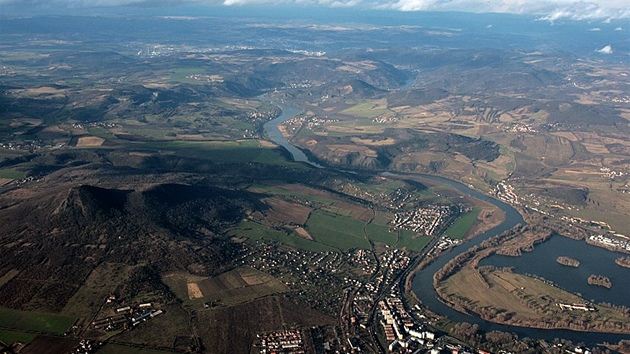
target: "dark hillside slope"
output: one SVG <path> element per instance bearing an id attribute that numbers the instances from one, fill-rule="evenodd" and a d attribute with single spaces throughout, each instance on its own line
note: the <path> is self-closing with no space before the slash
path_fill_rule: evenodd
<path id="1" fill-rule="evenodd" d="M 12 279 L 0 286 L 0 306 L 23 309 L 60 310 L 95 267 L 104 262 L 132 265 L 148 265 L 156 272 L 171 270 L 193 270 L 197 273 L 211 275 L 229 268 L 240 247 L 219 235 L 224 229 L 240 219 L 255 205 L 260 208 L 264 207 L 254 195 L 208 186 L 195 186 L 180 184 L 165 184 L 139 191 L 105 188 L 87 185 L 63 189 L 44 195 L 36 195 L 18 204 L 0 210 L 0 233 L 3 237 L 0 245 L 3 255 L 0 259 L 0 274 L 5 274 L 11 270 L 19 272 Z"/>

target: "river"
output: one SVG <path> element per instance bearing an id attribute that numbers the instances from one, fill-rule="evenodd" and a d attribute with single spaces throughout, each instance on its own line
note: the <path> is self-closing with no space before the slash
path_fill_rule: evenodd
<path id="1" fill-rule="evenodd" d="M 476 316 L 461 313 L 440 302 L 433 286 L 433 274 L 453 258 L 470 248 L 523 222 L 521 215 L 513 207 L 499 200 L 489 197 L 458 182 L 437 176 L 427 175 L 420 176 L 450 186 L 461 192 L 492 204 L 496 206 L 505 212 L 506 218 L 503 223 L 442 255 L 427 267 L 416 273 L 411 287 L 423 304 L 438 314 L 459 322 L 466 322 L 479 325 L 479 329 L 483 331 L 500 331 L 517 333 L 520 337 L 538 338 L 550 340 L 556 338 L 565 338 L 577 343 L 581 342 L 590 345 L 606 342 L 615 343 L 623 339 L 630 339 L 628 335 L 588 332 L 579 332 L 567 330 L 548 330 L 497 324 L 482 319 Z M 298 108 L 271 102 L 281 107 L 282 115 L 264 124 L 264 128 L 270 140 L 289 151 L 295 161 L 307 163 L 318 168 L 326 168 L 321 165 L 309 160 L 307 155 L 301 150 L 289 142 L 280 132 L 278 125 L 303 111 Z M 531 254 L 533 258 L 522 264 L 538 262 L 535 251 Z M 534 271 L 530 272 L 523 267 L 520 271 L 536 274 Z M 585 245 L 591 249 L 596 247 Z M 508 260 L 506 266 L 513 260 Z M 556 281 L 550 277 L 549 280 Z"/>
<path id="2" fill-rule="evenodd" d="M 304 110 L 291 106 L 279 104 L 275 102 L 270 102 L 273 104 L 279 106 L 282 110 L 281 115 L 265 123 L 263 127 L 267 135 L 270 140 L 286 149 L 292 156 L 294 161 L 299 162 L 304 162 L 318 168 L 323 168 L 325 167 L 310 160 L 303 151 L 289 142 L 281 132 L 278 126 L 285 121 L 294 117 Z"/>

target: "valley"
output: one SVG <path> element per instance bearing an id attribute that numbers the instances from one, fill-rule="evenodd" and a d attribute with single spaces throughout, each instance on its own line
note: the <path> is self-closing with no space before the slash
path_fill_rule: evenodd
<path id="1" fill-rule="evenodd" d="M 117 29 L 123 18 L 96 17 L 90 20 L 110 32 L 91 32 L 86 17 L 50 17 L 43 29 L 30 18 L 0 18 L 10 31 L 0 39 L 0 276 L 0 343 L 8 353 L 84 349 L 96 353 L 246 353 L 272 349 L 268 342 L 305 352 L 388 352 L 437 349 L 559 353 L 560 344 L 577 348 L 560 329 L 613 336 L 606 348 L 621 349 L 629 332 L 626 305 L 587 299 L 527 274 L 480 264 L 481 259 L 496 253 L 516 256 L 534 250 L 552 234 L 627 253 L 629 232 L 630 114 L 627 63 L 552 50 L 480 49 L 467 42 L 475 34 L 442 29 L 453 47 L 425 48 L 437 34 L 419 26 L 306 26 L 253 19 L 137 18 L 133 35 Z M 417 289 L 429 286 L 449 306 L 499 324 L 551 330 L 539 338 L 475 328 L 442 315 Z M 414 43 L 401 43 L 400 33 L 415 33 Z M 443 262 L 430 281 L 421 273 Z M 584 335 L 582 341 L 595 349 L 601 342 Z M 597 311 L 566 310 L 580 303 Z M 264 41 L 252 40 L 242 33 L 257 33 Z M 274 121 L 282 142 L 268 128 Z M 370 40 L 389 44 L 366 47 Z M 173 33 L 189 33 L 184 41 Z M 291 148 L 305 154 L 298 159 Z"/>

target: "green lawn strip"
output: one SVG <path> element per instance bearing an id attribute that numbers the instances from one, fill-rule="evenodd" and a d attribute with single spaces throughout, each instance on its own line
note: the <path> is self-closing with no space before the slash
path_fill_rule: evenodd
<path id="1" fill-rule="evenodd" d="M 310 215 L 306 225 L 306 228 L 316 241 L 324 244 L 344 250 L 355 248 L 369 249 L 369 244 L 365 238 L 363 231 L 364 222 L 356 219 L 335 214 L 320 210 L 316 210 Z"/>
<path id="2" fill-rule="evenodd" d="M 155 149 L 174 151 L 189 157 L 202 158 L 220 162 L 256 162 L 266 164 L 299 167 L 303 165 L 287 160 L 278 149 L 261 147 L 257 141 L 253 140 L 237 141 L 215 142 L 205 142 L 183 141 L 179 140 L 177 141 L 145 142 L 134 146 Z"/>
<path id="3" fill-rule="evenodd" d="M 399 242 L 396 247 L 400 249 L 404 248 L 411 251 L 421 251 L 424 246 L 431 240 L 431 237 L 423 236 L 418 236 L 412 232 L 406 231 L 401 231 L 401 237 Z"/>
<path id="4" fill-rule="evenodd" d="M 364 102 L 366 103 L 361 103 L 354 106 L 346 109 L 339 113 L 360 117 L 367 118 L 373 118 L 381 115 L 389 111 L 387 108 L 377 103 L 371 102 Z"/>
<path id="5" fill-rule="evenodd" d="M 20 179 L 25 178 L 26 175 L 25 172 L 14 170 L 16 169 L 0 169 L 0 178 L 13 179 Z"/>
<path id="6" fill-rule="evenodd" d="M 8 309 L 0 309 L 0 327 L 31 331 L 61 335 L 65 333 L 76 320 L 76 318 L 59 315 L 38 313 Z"/>
<path id="7" fill-rule="evenodd" d="M 481 210 L 480 208 L 473 208 L 472 210 L 460 216 L 447 230 L 445 234 L 452 238 L 458 239 L 462 239 L 475 222 Z"/>
<path id="8" fill-rule="evenodd" d="M 121 345 L 111 344 L 107 344 L 96 352 L 98 354 L 159 354 L 174 353 L 170 351 L 164 351 L 160 350 L 131 347 Z"/>
<path id="9" fill-rule="evenodd" d="M 290 246 L 308 251 L 317 252 L 339 251 L 337 248 L 331 247 L 321 243 L 305 239 L 301 237 L 294 232 L 286 232 L 272 229 L 259 223 L 251 221 L 243 221 L 234 229 L 230 231 L 230 236 L 241 237 L 246 237 L 253 240 L 266 239 L 282 243 Z"/>
<path id="10" fill-rule="evenodd" d="M 8 345 L 18 342 L 26 344 L 38 336 L 36 334 L 19 332 L 6 330 L 0 330 L 0 341 Z"/>
<path id="11" fill-rule="evenodd" d="M 280 188 L 275 186 L 269 185 L 257 184 L 253 184 L 247 188 L 248 190 L 259 193 L 266 193 L 276 195 L 290 196 L 299 197 L 307 199 L 312 202 L 320 203 L 324 205 L 333 205 L 338 201 L 336 200 L 306 193 L 301 193 L 292 191 L 286 188 Z"/>
<path id="12" fill-rule="evenodd" d="M 381 243 L 385 244 L 389 246 L 395 246 L 397 238 L 397 233 L 395 230 L 390 232 L 389 230 L 389 226 L 372 222 L 372 223 L 368 224 L 366 228 L 369 236 L 368 236 L 372 241 Z"/>
<path id="13" fill-rule="evenodd" d="M 391 246 L 396 245 L 396 248 L 400 249 L 405 248 L 414 251 L 419 251 L 429 242 L 430 238 L 428 237 L 421 237 L 412 231 L 406 230 L 400 230 L 400 238 L 397 245 L 396 243 L 397 235 L 397 231 L 389 231 L 389 227 L 388 223 L 392 216 L 389 213 L 377 212 L 375 219 L 367 227 L 369 238 L 373 241 L 382 243 Z"/>

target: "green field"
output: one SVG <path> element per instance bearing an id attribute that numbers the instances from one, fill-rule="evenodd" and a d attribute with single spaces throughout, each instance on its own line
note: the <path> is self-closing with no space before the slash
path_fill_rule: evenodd
<path id="1" fill-rule="evenodd" d="M 406 231 L 401 231 L 401 238 L 399 242 L 396 247 L 400 249 L 404 248 L 413 251 L 421 251 L 424 246 L 431 240 L 431 237 L 423 236 L 412 236 L 408 235 Z"/>
<path id="2" fill-rule="evenodd" d="M 396 231 L 389 232 L 389 226 L 372 222 L 366 226 L 366 230 L 368 234 L 368 236 L 372 241 L 382 243 L 392 247 L 396 245 L 397 235 Z"/>
<path id="3" fill-rule="evenodd" d="M 386 113 L 390 111 L 386 107 L 380 103 L 376 102 L 364 102 L 366 103 L 361 103 L 349 108 L 342 111 L 340 113 L 359 117 L 370 118 L 374 118 Z"/>
<path id="4" fill-rule="evenodd" d="M 261 147 L 257 140 L 230 141 L 220 142 L 215 141 L 211 142 L 205 141 L 198 142 L 192 141 L 179 141 L 147 142 L 136 145 L 148 148 L 173 151 L 185 154 L 186 156 L 207 159 L 220 162 L 255 162 L 259 163 L 277 165 L 299 167 L 303 165 L 287 160 L 278 149 Z"/>
<path id="5" fill-rule="evenodd" d="M 35 334 L 18 332 L 5 330 L 0 330 L 0 341 L 8 345 L 10 345 L 16 342 L 28 343 L 38 336 Z"/>
<path id="6" fill-rule="evenodd" d="M 61 335 L 65 333 L 76 320 L 76 318 L 51 314 L 45 314 L 7 309 L 0 309 L 0 327 L 22 330 L 27 330 L 31 331 Z"/>
<path id="7" fill-rule="evenodd" d="M 286 196 L 299 197 L 307 199 L 312 202 L 319 203 L 323 205 L 334 205 L 337 201 L 331 198 L 327 198 L 323 196 L 309 194 L 307 191 L 301 190 L 290 190 L 287 188 L 283 188 L 270 185 L 257 184 L 253 184 L 247 188 L 249 190 L 258 193 L 269 193 L 269 194 Z"/>
<path id="8" fill-rule="evenodd" d="M 156 354 L 175 353 L 171 351 L 166 351 L 151 349 L 146 349 L 126 346 L 113 344 L 107 344 L 95 353 L 100 354 Z"/>
<path id="9" fill-rule="evenodd" d="M 25 172 L 18 171 L 14 169 L 0 169 L 0 178 L 13 179 L 21 179 L 26 177 L 26 176 Z"/>
<path id="10" fill-rule="evenodd" d="M 452 238 L 459 239 L 463 239 L 466 234 L 475 222 L 481 210 L 480 208 L 473 208 L 471 211 L 464 214 L 459 217 L 447 230 L 445 234 Z"/>
<path id="11" fill-rule="evenodd" d="M 299 236 L 294 232 L 287 232 L 275 230 L 269 227 L 253 221 L 242 221 L 237 227 L 230 231 L 230 236 L 241 237 L 246 237 L 253 240 L 265 239 L 274 241 L 305 250 L 307 251 L 318 252 L 339 251 L 337 248 L 328 246 L 324 244 L 305 239 Z"/>
<path id="12" fill-rule="evenodd" d="M 306 225 L 306 228 L 313 237 L 315 241 L 322 243 L 326 245 L 344 250 L 355 248 L 369 249 L 370 245 L 365 238 L 363 230 L 365 222 L 352 218 L 343 216 L 320 210 L 316 210 L 310 215 Z"/>
<path id="13" fill-rule="evenodd" d="M 364 237 L 364 226 L 370 240 L 400 249 L 405 249 L 413 251 L 420 251 L 429 241 L 430 237 L 420 237 L 412 231 L 401 230 L 399 241 L 396 231 L 389 232 L 388 220 L 385 215 L 378 215 L 374 221 L 366 225 L 363 221 L 339 214 L 323 210 L 315 210 L 309 217 L 306 228 L 314 239 L 313 241 L 302 238 L 294 231 L 289 229 L 283 230 L 277 230 L 263 224 L 253 221 L 243 221 L 235 228 L 230 231 L 229 236 L 244 237 L 254 240 L 264 239 L 271 240 L 290 246 L 308 251 L 319 252 L 346 250 L 353 248 L 369 249 L 370 245 Z"/>

